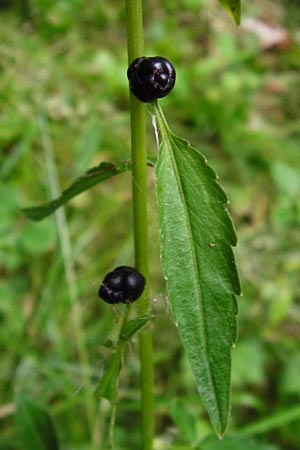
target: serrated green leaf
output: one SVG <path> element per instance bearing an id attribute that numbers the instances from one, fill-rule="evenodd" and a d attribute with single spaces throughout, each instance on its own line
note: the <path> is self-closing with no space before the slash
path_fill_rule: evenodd
<path id="1" fill-rule="evenodd" d="M 22 450 L 58 450 L 58 442 L 52 421 L 50 415 L 43 409 L 34 402 L 25 394 L 18 394 L 16 401 L 17 408 L 16 411 L 16 425 L 18 438 L 21 445 Z"/>
<path id="2" fill-rule="evenodd" d="M 74 197 L 96 185 L 110 178 L 131 168 L 131 161 L 124 161 L 126 162 L 118 163 L 102 162 L 97 166 L 88 170 L 85 174 L 74 181 L 67 189 L 63 191 L 61 196 L 51 201 L 38 206 L 27 208 L 23 208 L 21 211 L 27 218 L 36 221 L 38 221 L 50 215 Z M 156 159 L 150 156 L 149 155 L 147 162 L 149 166 L 155 166 Z"/>
<path id="3" fill-rule="evenodd" d="M 240 24 L 241 14 L 241 0 L 218 0 L 219 2 L 223 7 L 233 18 L 236 24 L 238 25 Z"/>
<path id="4" fill-rule="evenodd" d="M 237 242 L 235 231 L 225 206 L 228 198 L 217 181 L 215 173 L 201 153 L 186 141 L 176 136 L 168 127 L 160 107 L 155 104 L 155 111 L 161 135 L 161 142 L 156 169 L 157 180 L 156 186 L 161 245 L 161 255 L 163 271 L 167 284 L 169 298 L 175 321 L 196 379 L 197 387 L 210 416 L 213 425 L 220 436 L 226 430 L 229 408 L 231 360 L 231 348 L 236 339 L 236 323 L 237 307 L 235 295 L 240 293 L 240 286 L 232 248 Z"/>
<path id="5" fill-rule="evenodd" d="M 148 321 L 151 317 L 151 315 L 146 315 L 144 316 L 140 316 L 130 321 L 125 323 L 122 328 L 120 334 L 120 340 L 128 341 L 131 337 L 141 329 Z"/>

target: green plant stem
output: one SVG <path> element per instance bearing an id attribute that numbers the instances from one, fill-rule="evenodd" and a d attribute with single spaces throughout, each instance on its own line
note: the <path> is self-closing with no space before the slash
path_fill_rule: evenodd
<path id="1" fill-rule="evenodd" d="M 114 429 L 115 425 L 116 411 L 118 399 L 118 391 L 119 375 L 115 380 L 113 391 L 113 395 L 111 401 L 111 410 L 109 426 L 109 450 L 114 450 Z M 120 370 L 122 365 L 122 359 L 124 354 L 125 346 L 125 341 L 121 339 L 121 333 L 124 326 L 127 322 L 130 315 L 131 305 L 127 306 L 122 319 L 122 322 L 119 329 L 119 334 L 117 343 L 116 354 L 119 354 L 120 362 Z"/>
<path id="2" fill-rule="evenodd" d="M 130 99 L 131 133 L 132 184 L 133 220 L 133 228 L 135 251 L 135 265 L 138 270 L 143 273 L 147 281 L 145 290 L 143 295 L 138 302 L 138 314 L 143 315 L 149 313 L 150 304 L 149 300 L 148 279 L 148 246 L 147 223 L 147 171 L 146 148 L 146 120 L 145 105 L 138 101 L 131 93 Z M 153 359 L 152 336 L 151 328 L 147 325 L 139 334 L 139 340 L 141 371 L 141 450 L 151 450 L 153 446 Z M 125 0 L 126 8 L 127 32 L 128 60 L 129 64 L 136 58 L 144 54 L 143 26 L 142 9 L 142 0 Z"/>
<path id="3" fill-rule="evenodd" d="M 116 411 L 118 399 L 118 387 L 119 377 L 116 377 L 115 382 L 113 394 L 113 396 L 111 400 L 111 411 L 109 427 L 109 443 L 110 447 L 109 448 L 110 450 L 114 450 L 114 429 L 115 425 Z M 121 366 L 122 364 L 122 358 L 124 353 L 125 345 L 125 341 L 123 341 L 119 339 L 119 340 L 116 351 L 120 356 L 119 355 L 120 361 Z M 127 315 L 126 313 L 123 323 L 127 322 L 128 314 Z"/>

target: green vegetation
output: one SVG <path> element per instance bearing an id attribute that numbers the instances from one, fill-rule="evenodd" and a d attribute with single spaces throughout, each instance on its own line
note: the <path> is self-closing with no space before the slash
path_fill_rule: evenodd
<path id="1" fill-rule="evenodd" d="M 118 334 L 131 336 L 138 325 L 130 322 L 124 332 L 119 320 L 123 307 L 112 309 L 97 298 L 98 285 L 109 270 L 122 264 L 134 265 L 130 173 L 120 162 L 129 160 L 130 138 L 125 12 L 123 2 L 69 0 L 33 0 L 0 10 L 0 48 L 0 338 L 1 360 L 0 383 L 0 450 L 26 449 L 18 440 L 28 416 L 38 417 L 52 438 L 53 429 L 45 410 L 50 414 L 57 434 L 60 449 L 106 449 L 110 417 L 109 402 L 92 397 L 97 386 L 109 398 L 110 385 L 98 384 L 105 370 L 118 371 L 119 359 L 112 357 L 112 342 Z M 169 308 L 160 267 L 153 167 L 148 168 L 150 284 L 150 298 L 155 319 L 153 327 L 155 370 L 155 449 L 248 450 L 298 450 L 300 421 L 299 399 L 300 393 L 300 282 L 300 222 L 299 33 L 300 6 L 296 0 L 244 2 L 242 25 L 239 29 L 215 1 L 207 0 L 145 1 L 145 55 L 166 55 L 176 66 L 177 80 L 173 93 L 161 102 L 174 132 L 185 137 L 206 156 L 219 175 L 231 202 L 230 208 L 239 236 L 238 258 L 244 296 L 239 299 L 239 338 L 233 354 L 233 382 L 230 426 L 223 442 L 214 437 L 174 326 L 166 312 Z M 122 367 L 115 423 L 116 450 L 139 449 L 140 398 L 138 388 L 139 366 L 137 356 L 137 340 L 132 339 Z M 44 203 L 57 196 L 89 168 L 98 166 L 103 161 L 115 162 L 112 172 L 123 172 L 72 199 L 64 208 L 40 222 L 29 222 L 21 212 L 22 208 Z M 283 28 L 291 37 L 266 48 L 243 23 L 249 17 Z M 149 117 L 148 154 L 156 157 L 156 144 Z"/>

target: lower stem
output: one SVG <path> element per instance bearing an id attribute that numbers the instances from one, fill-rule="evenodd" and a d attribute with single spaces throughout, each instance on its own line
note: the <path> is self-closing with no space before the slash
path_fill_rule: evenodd
<path id="1" fill-rule="evenodd" d="M 146 287 L 142 296 L 138 301 L 138 311 L 139 315 L 145 315 L 149 313 L 150 305 L 148 283 L 148 247 L 147 224 L 147 165 L 145 145 L 145 106 L 137 100 L 131 96 L 131 126 L 132 166 L 132 187 L 133 219 L 133 228 L 135 252 L 135 267 L 146 277 Z M 152 450 L 153 446 L 153 361 L 152 331 L 150 327 L 146 326 L 139 334 L 139 346 L 141 370 L 140 380 L 141 388 L 141 430 L 142 450 Z"/>

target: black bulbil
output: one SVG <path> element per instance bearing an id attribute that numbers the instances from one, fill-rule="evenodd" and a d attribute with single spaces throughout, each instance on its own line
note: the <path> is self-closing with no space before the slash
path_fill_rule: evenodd
<path id="1" fill-rule="evenodd" d="M 131 92 L 142 102 L 149 103 L 166 96 L 173 88 L 175 84 L 176 76 L 175 68 L 173 66 L 165 57 L 156 56 L 154 57 L 141 57 L 137 58 L 132 62 L 127 71 L 127 75 Z"/>
<path id="2" fill-rule="evenodd" d="M 141 295 L 144 289 L 146 281 L 142 274 L 134 268 L 127 266 L 120 266 L 110 272 L 106 275 L 100 286 L 98 294 L 105 302 L 112 304 L 122 303 L 129 304 L 138 299 Z"/>

